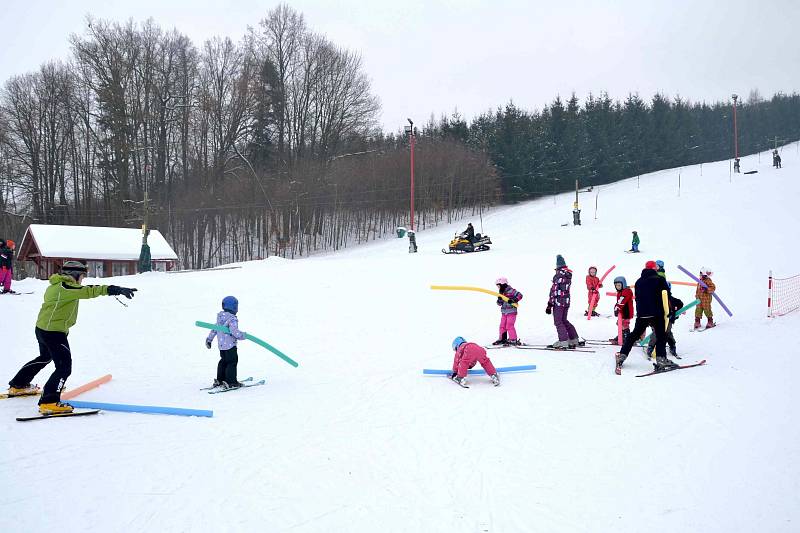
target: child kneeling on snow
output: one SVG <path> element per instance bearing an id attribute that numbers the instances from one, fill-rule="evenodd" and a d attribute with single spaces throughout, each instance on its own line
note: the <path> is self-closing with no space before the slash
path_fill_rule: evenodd
<path id="1" fill-rule="evenodd" d="M 501 277 L 496 280 L 496 284 L 499 293 L 507 298 L 507 301 L 498 295 L 497 303 L 500 307 L 501 313 L 501 320 L 499 328 L 499 337 L 497 341 L 493 342 L 493 345 L 520 345 L 521 341 L 518 339 L 514 324 L 516 320 L 518 311 L 514 304 L 518 303 L 523 297 L 522 293 L 511 287 L 506 277 Z"/>
<path id="2" fill-rule="evenodd" d="M 219 332 L 211 330 L 205 342 L 207 348 L 211 349 L 213 338 L 217 336 L 220 359 L 217 369 L 217 376 L 213 383 L 212 387 L 235 388 L 243 386 L 237 379 L 237 366 L 238 362 L 237 341 L 245 338 L 245 333 L 239 330 L 237 314 L 238 310 L 238 300 L 232 296 L 227 296 L 222 301 L 222 310 L 217 314 L 216 325 L 228 327 L 230 333 Z"/>
<path id="3" fill-rule="evenodd" d="M 480 363 L 482 367 L 489 376 L 495 386 L 499 385 L 499 379 L 496 368 L 488 357 L 485 349 L 479 345 L 471 342 L 467 342 L 464 338 L 459 336 L 454 339 L 452 343 L 452 347 L 455 352 L 452 370 L 451 379 L 463 387 L 467 387 L 466 380 L 466 376 L 469 369 L 475 366 L 476 362 Z"/>

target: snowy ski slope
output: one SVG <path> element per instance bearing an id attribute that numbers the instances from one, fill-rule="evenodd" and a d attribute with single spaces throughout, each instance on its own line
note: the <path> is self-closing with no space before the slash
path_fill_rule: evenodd
<path id="1" fill-rule="evenodd" d="M 770 153 L 742 158 L 742 171 L 759 170 L 758 174 L 729 176 L 729 162 L 662 171 L 582 193 L 583 226 L 569 226 L 574 193 L 495 210 L 474 227 L 489 234 L 495 243 L 490 252 L 453 257 L 439 251 L 467 221 L 418 233 L 419 254 L 407 254 L 407 240 L 387 240 L 335 254 L 293 261 L 274 258 L 242 264 L 240 269 L 178 274 L 157 273 L 102 280 L 140 289 L 127 309 L 109 297 L 83 302 L 77 326 L 72 329 L 73 387 L 111 372 L 113 381 L 78 398 L 89 401 L 213 409 L 213 419 L 107 412 L 92 417 L 19 423 L 13 418 L 35 412 L 36 398 L 0 399 L 0 513 L 9 529 L 74 531 L 519 532 L 662 532 L 797 531 L 800 526 L 800 425 L 796 336 L 800 313 L 773 320 L 766 319 L 767 272 L 780 276 L 800 273 L 796 234 L 800 201 L 800 157 L 795 143 L 782 149 L 783 170 L 772 170 Z M 670 280 L 689 281 L 676 266 L 712 268 L 718 291 L 735 315 L 731 319 L 715 304 L 718 329 L 690 334 L 691 317 L 680 318 L 674 329 L 684 362 L 709 359 L 704 367 L 641 379 L 633 377 L 651 367 L 635 348 L 620 377 L 614 375 L 614 348 L 598 346 L 595 354 L 506 349 L 488 352 L 496 365 L 537 364 L 536 372 L 504 375 L 499 389 L 476 375 L 465 390 L 441 377 L 422 377 L 422 368 L 447 368 L 451 362 L 450 342 L 457 334 L 484 344 L 496 339 L 499 314 L 493 298 L 479 293 L 431 291 L 430 284 L 488 287 L 502 274 L 523 294 L 517 326 L 522 339 L 533 344 L 557 340 L 551 318 L 543 313 L 558 252 L 575 272 L 571 320 L 585 338 L 608 338 L 616 333 L 613 318 L 584 319 L 584 277 L 590 264 L 602 271 L 616 263 L 602 293 L 622 274 L 633 284 L 647 259 L 664 259 Z M 212 396 L 198 390 L 214 377 L 219 352 L 203 347 L 206 331 L 193 326 L 195 320 L 213 321 L 221 299 L 229 293 L 240 298 L 240 327 L 278 347 L 301 364 L 296 370 L 254 343 L 240 343 L 239 376 L 267 377 L 267 386 Z M 4 382 L 37 353 L 33 330 L 45 282 L 30 279 L 14 285 L 34 295 L 0 297 L 0 374 Z M 632 229 L 640 233 L 642 254 L 627 254 Z M 602 296 L 597 310 L 609 316 L 612 298 Z M 675 293 L 687 303 L 694 293 L 687 287 L 676 287 Z M 43 385 L 52 366 L 36 378 Z"/>

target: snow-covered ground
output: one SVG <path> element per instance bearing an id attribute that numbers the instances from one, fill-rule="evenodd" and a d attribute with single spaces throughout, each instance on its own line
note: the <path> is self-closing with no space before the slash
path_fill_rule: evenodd
<path id="1" fill-rule="evenodd" d="M 439 252 L 462 223 L 418 233 L 419 254 L 407 254 L 407 240 L 387 240 L 332 255 L 294 261 L 275 259 L 246 263 L 240 269 L 178 274 L 153 273 L 103 281 L 140 289 L 127 309 L 108 296 L 84 302 L 70 337 L 74 359 L 71 387 L 111 372 L 113 381 L 81 396 L 79 400 L 214 409 L 213 419 L 108 412 L 92 417 L 17 423 L 14 417 L 35 413 L 36 398 L 0 400 L 0 514 L 9 528 L 31 531 L 470 531 L 663 532 L 799 531 L 800 521 L 800 425 L 796 337 L 800 314 L 766 319 L 767 272 L 788 276 L 800 272 L 796 233 L 800 200 L 800 158 L 793 144 L 782 149 L 784 169 L 772 170 L 769 153 L 742 159 L 742 171 L 757 169 L 758 174 L 729 176 L 728 162 L 658 172 L 582 193 L 583 226 L 568 226 L 574 193 L 496 210 L 473 224 L 496 243 L 488 253 L 456 256 Z M 608 338 L 616 332 L 612 317 L 585 321 L 583 279 L 590 264 L 635 281 L 647 259 L 664 259 L 669 279 L 689 281 L 675 266 L 712 268 L 718 291 L 735 315 L 731 319 L 715 304 L 718 329 L 690 334 L 691 317 L 680 318 L 674 329 L 685 362 L 708 358 L 705 367 L 637 380 L 650 366 L 635 348 L 621 376 L 614 375 L 613 347 L 598 347 L 595 354 L 506 349 L 488 352 L 496 365 L 537 364 L 535 373 L 504 375 L 499 389 L 476 377 L 465 390 L 443 378 L 422 377 L 422 368 L 449 368 L 453 336 L 486 343 L 496 339 L 499 314 L 493 298 L 479 293 L 431 291 L 431 283 L 491 288 L 501 274 L 524 295 L 517 324 L 522 340 L 537 344 L 556 340 L 551 318 L 543 312 L 557 253 L 561 253 L 575 273 L 572 320 L 585 338 Z M 239 376 L 267 377 L 267 386 L 213 396 L 198 390 L 213 379 L 219 352 L 203 347 L 206 331 L 193 326 L 195 320 L 213 321 L 222 298 L 230 293 L 240 298 L 240 328 L 272 343 L 301 363 L 296 370 L 254 343 L 240 343 Z M 0 376 L 7 380 L 37 352 L 33 329 L 45 282 L 28 279 L 14 286 L 35 294 L 2 298 Z M 640 233 L 642 254 L 627 254 L 632 229 Z M 691 302 L 692 289 L 675 286 L 676 296 Z M 599 310 L 609 316 L 611 298 L 603 296 Z M 36 378 L 44 384 L 52 366 Z"/>

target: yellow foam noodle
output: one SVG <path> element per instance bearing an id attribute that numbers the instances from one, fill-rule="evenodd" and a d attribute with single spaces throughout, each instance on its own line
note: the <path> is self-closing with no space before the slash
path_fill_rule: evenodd
<path id="1" fill-rule="evenodd" d="M 669 324 L 669 306 L 668 293 L 666 290 L 662 290 L 662 299 L 664 311 L 665 325 L 665 331 Z"/>
<path id="2" fill-rule="evenodd" d="M 436 285 L 432 285 L 429 287 L 433 290 L 454 290 L 480 292 L 497 297 L 501 297 L 503 300 L 508 301 L 507 297 L 499 293 L 490 290 L 477 287 L 463 286 L 450 286 Z M 511 305 L 517 307 L 519 306 L 515 303 Z"/>

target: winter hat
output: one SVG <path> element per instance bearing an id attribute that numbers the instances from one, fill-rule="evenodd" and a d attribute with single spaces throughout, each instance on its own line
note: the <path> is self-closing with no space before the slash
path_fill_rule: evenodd
<path id="1" fill-rule="evenodd" d="M 452 348 L 454 351 L 457 350 L 460 345 L 466 342 L 464 338 L 460 336 L 457 336 L 452 342 Z"/>
<path id="2" fill-rule="evenodd" d="M 645 265 L 645 269 L 648 269 L 657 270 L 658 266 L 656 262 L 651 260 L 649 261 L 647 261 Z"/>
<path id="3" fill-rule="evenodd" d="M 500 277 L 496 279 L 495 284 L 496 285 L 507 285 L 508 283 L 508 281 L 506 277 Z"/>
<path id="4" fill-rule="evenodd" d="M 87 266 L 79 261 L 70 260 L 63 263 L 61 269 L 61 273 L 69 276 L 77 280 L 81 275 L 85 275 L 88 271 Z"/>
<path id="5" fill-rule="evenodd" d="M 619 283 L 621 283 L 623 288 L 627 288 L 628 286 L 626 280 L 626 278 L 622 276 L 619 276 L 614 278 L 614 284 Z"/>
<path id="6" fill-rule="evenodd" d="M 596 275 L 597 269 L 598 268 L 594 266 L 590 266 L 588 270 L 588 273 L 591 274 L 591 272 L 594 268 Z"/>
<path id="7" fill-rule="evenodd" d="M 658 267 L 663 269 L 664 267 L 664 261 L 662 260 L 656 260 L 656 264 Z"/>
<path id="8" fill-rule="evenodd" d="M 7 247 L 13 250 L 14 248 L 15 250 L 15 242 L 12 240 L 6 240 L 5 243 L 6 247 Z"/>
<path id="9" fill-rule="evenodd" d="M 231 313 L 235 315 L 238 311 L 238 300 L 233 296 L 226 296 L 222 301 L 222 309 Z"/>
<path id="10" fill-rule="evenodd" d="M 556 260 L 556 266 L 557 270 L 559 268 L 566 267 L 566 263 L 562 255 L 558 254 Z"/>
<path id="11" fill-rule="evenodd" d="M 700 272 L 701 275 L 705 276 L 709 276 L 713 275 L 713 273 L 710 268 L 705 267 L 701 267 Z"/>

